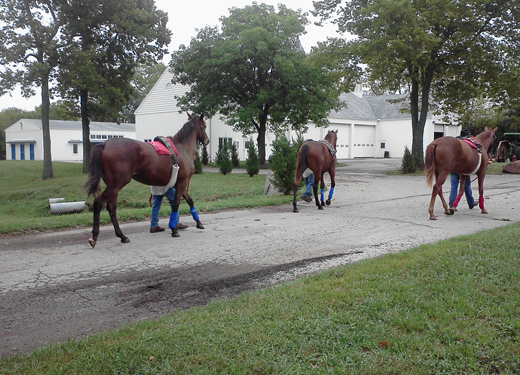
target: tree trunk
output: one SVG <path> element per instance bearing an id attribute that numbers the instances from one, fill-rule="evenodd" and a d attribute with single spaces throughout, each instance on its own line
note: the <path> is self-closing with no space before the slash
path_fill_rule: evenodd
<path id="1" fill-rule="evenodd" d="M 52 161 L 51 148 L 50 125 L 49 113 L 50 109 L 49 88 L 49 73 L 43 73 L 41 78 L 42 80 L 41 93 L 42 101 L 41 112 L 42 116 L 43 146 L 43 169 L 42 178 L 43 180 L 53 178 L 53 172 Z"/>
<path id="2" fill-rule="evenodd" d="M 259 119 L 258 136 L 257 140 L 258 142 L 258 148 L 260 161 L 260 165 L 265 165 L 266 163 L 266 158 L 265 141 L 267 121 L 269 107 L 267 105 L 264 109 L 263 113 L 260 117 Z"/>
<path id="3" fill-rule="evenodd" d="M 419 166 L 424 165 L 422 146 L 423 142 L 422 141 L 424 127 L 424 123 L 421 125 L 419 121 L 419 101 L 418 96 L 419 84 L 417 80 L 413 79 L 411 84 L 410 101 L 411 114 L 412 128 L 412 148 L 411 152 L 417 167 L 422 168 Z"/>
<path id="4" fill-rule="evenodd" d="M 82 89 L 80 95 L 81 116 L 82 124 L 83 146 L 83 162 L 82 173 L 88 173 L 89 171 L 91 151 L 90 142 L 90 122 L 88 110 L 88 89 Z"/>
<path id="5" fill-rule="evenodd" d="M 416 78 L 412 80 L 410 97 L 411 103 L 412 129 L 412 155 L 415 161 L 417 168 L 424 169 L 424 153 L 423 149 L 424 130 L 429 108 L 429 95 L 435 69 L 435 64 L 430 63 L 426 69 L 426 73 L 421 78 L 421 86 Z M 421 95 L 420 112 L 419 110 L 419 88 L 421 88 Z"/>
<path id="6" fill-rule="evenodd" d="M 259 154 L 260 165 L 265 165 L 266 158 L 265 151 L 265 129 L 262 133 L 261 129 L 258 133 L 257 141 L 257 145 Z"/>

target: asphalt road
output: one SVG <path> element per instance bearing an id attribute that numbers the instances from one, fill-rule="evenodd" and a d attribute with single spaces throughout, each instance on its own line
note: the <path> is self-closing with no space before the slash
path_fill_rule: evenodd
<path id="1" fill-rule="evenodd" d="M 95 249 L 88 245 L 91 228 L 0 238 L 0 355 L 22 352 L 72 338 L 78 338 L 142 319 L 152 319 L 175 310 L 205 304 L 214 299 L 231 297 L 243 291 L 263 287 L 328 268 L 452 237 L 506 225 L 520 220 L 520 175 L 487 176 L 485 182 L 486 216 L 477 208 L 469 210 L 463 199 L 455 216 L 445 216 L 439 201 L 435 210 L 438 220 L 430 221 L 427 210 L 431 194 L 423 176 L 388 176 L 383 172 L 400 167 L 400 159 L 344 160 L 345 166 L 337 168 L 336 187 L 332 205 L 319 212 L 313 203 L 299 202 L 300 213 L 293 213 L 290 205 L 260 209 L 239 210 L 199 215 L 206 229 L 198 230 L 190 216 L 182 217 L 181 221 L 190 225 L 178 238 L 172 238 L 168 232 L 149 234 L 149 222 L 123 224 L 122 229 L 132 242 L 122 245 L 110 225 L 103 227 Z M 168 219 L 162 218 L 160 223 L 166 227 Z M 449 188 L 448 182 L 443 188 L 446 193 Z M 472 187 L 476 196 L 476 181 Z"/>

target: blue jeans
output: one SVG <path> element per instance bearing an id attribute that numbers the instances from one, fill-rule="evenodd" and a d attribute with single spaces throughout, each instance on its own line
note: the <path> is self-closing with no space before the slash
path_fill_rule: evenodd
<path id="1" fill-rule="evenodd" d="M 451 188 L 450 192 L 449 201 L 449 207 L 452 207 L 458 193 L 459 184 L 459 180 L 460 176 L 454 173 L 450 173 Z M 464 188 L 464 192 L 469 207 L 473 207 L 475 203 L 472 195 L 471 184 L 471 176 L 467 176 Z"/>
<path id="2" fill-rule="evenodd" d="M 302 195 L 303 196 L 312 197 L 312 192 L 314 181 L 314 174 L 310 174 L 309 176 L 305 178 L 305 182 L 306 186 L 305 191 Z"/>
<path id="3" fill-rule="evenodd" d="M 171 206 L 173 207 L 174 198 L 175 194 L 175 188 L 169 188 L 164 195 L 153 195 L 152 198 L 151 223 L 150 227 L 153 228 L 158 226 L 159 218 L 159 213 L 163 198 L 163 197 L 167 197 Z"/>

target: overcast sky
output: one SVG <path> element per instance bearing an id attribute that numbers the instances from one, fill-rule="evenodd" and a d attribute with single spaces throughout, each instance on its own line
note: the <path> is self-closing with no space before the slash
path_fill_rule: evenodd
<path id="1" fill-rule="evenodd" d="M 219 18 L 223 16 L 229 16 L 229 8 L 236 7 L 240 8 L 252 4 L 253 0 L 204 0 L 200 1 L 192 0 L 175 1 L 169 0 L 155 0 L 157 8 L 167 12 L 169 20 L 168 26 L 172 33 L 172 38 L 169 48 L 170 52 L 178 49 L 179 45 L 183 44 L 188 45 L 192 37 L 198 34 L 196 30 L 208 26 L 220 26 Z M 311 22 L 306 28 L 307 34 L 303 35 L 300 39 L 304 49 L 309 52 L 312 46 L 316 45 L 318 41 L 324 41 L 328 37 L 338 36 L 335 25 L 327 24 L 323 27 L 318 27 L 313 24 L 315 20 L 309 12 L 313 8 L 312 0 L 266 0 L 257 2 L 276 6 L 281 3 L 294 10 L 300 9 L 309 13 L 308 17 Z M 27 110 L 32 110 L 41 103 L 40 92 L 28 100 L 22 97 L 18 88 L 12 92 L 12 98 L 8 94 L 0 97 L 0 110 L 11 107 L 15 107 Z M 163 61 L 166 65 L 169 61 L 171 56 L 167 55 Z"/>

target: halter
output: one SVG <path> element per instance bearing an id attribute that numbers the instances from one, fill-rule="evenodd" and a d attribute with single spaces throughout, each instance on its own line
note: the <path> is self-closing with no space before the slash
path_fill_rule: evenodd
<path id="1" fill-rule="evenodd" d="M 319 142 L 325 145 L 328 149 L 331 155 L 334 156 L 336 153 L 337 152 L 333 145 L 328 141 L 324 139 L 322 140 L 319 141 Z"/>

